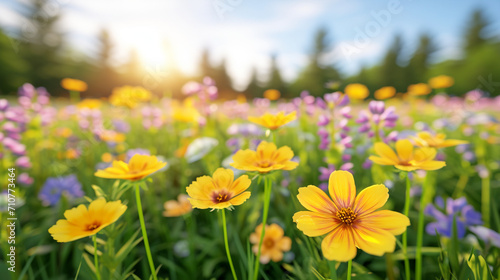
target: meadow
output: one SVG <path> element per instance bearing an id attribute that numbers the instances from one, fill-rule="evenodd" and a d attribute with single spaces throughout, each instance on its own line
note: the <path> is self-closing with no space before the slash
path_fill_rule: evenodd
<path id="1" fill-rule="evenodd" d="M 304 91 L 296 98 L 286 100 L 275 90 L 265 90 L 263 97 L 250 100 L 241 95 L 233 100 L 219 100 L 216 82 L 206 77 L 201 83 L 191 81 L 182 88 L 186 97 L 182 100 L 152 94 L 145 88 L 126 86 L 116 88 L 108 99 L 85 99 L 85 83 L 69 79 L 62 83 L 70 98 L 53 98 L 44 89 L 25 84 L 19 90 L 18 98 L 0 99 L 0 176 L 1 256 L 0 279 L 173 279 L 500 279 L 500 144 L 500 97 L 492 97 L 480 90 L 472 90 L 461 97 L 446 92 L 446 76 L 425 84 L 412 85 L 404 95 L 389 87 L 379 89 L 372 100 L 363 84 L 351 84 L 342 92 L 334 92 L 315 97 Z M 14 231 L 8 225 L 13 221 L 7 218 L 16 218 Z M 13 245 L 16 260 L 10 259 Z"/>

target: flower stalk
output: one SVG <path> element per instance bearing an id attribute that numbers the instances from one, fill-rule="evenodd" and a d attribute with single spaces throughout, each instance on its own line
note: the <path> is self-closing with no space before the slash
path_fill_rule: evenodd
<path id="1" fill-rule="evenodd" d="M 407 248 L 407 231 L 405 231 L 402 236 L 403 250 L 404 257 L 405 271 L 405 279 L 410 280 L 410 267 Z M 407 172 L 406 175 L 406 193 L 405 198 L 404 215 L 408 217 L 410 205 L 410 198 L 411 200 L 410 193 L 411 185 L 409 176 L 409 172 Z"/>
<path id="2" fill-rule="evenodd" d="M 236 274 L 231 256 L 229 248 L 228 240 L 227 227 L 225 211 L 225 209 L 222 209 L 223 230 L 224 235 L 224 239 L 226 252 L 230 266 L 233 277 L 236 280 L 238 279 Z"/>
<path id="3" fill-rule="evenodd" d="M 101 279 L 99 266 L 98 262 L 97 247 L 96 234 L 92 236 L 92 238 L 94 246 L 94 263 L 97 280 L 99 280 Z"/>
<path id="4" fill-rule="evenodd" d="M 140 186 L 142 183 L 145 187 L 146 186 L 145 182 L 138 182 L 140 183 L 135 183 L 135 190 L 137 209 L 141 227 L 142 234 L 147 256 L 148 261 L 151 271 L 154 280 L 158 280 L 155 272 L 155 268 L 149 244 L 149 242 L 145 225 L 140 194 Z"/>
<path id="5" fill-rule="evenodd" d="M 272 185 L 271 178 L 265 175 L 264 180 L 265 187 L 264 194 L 264 199 L 263 218 L 262 222 L 263 226 L 260 237 L 259 242 L 258 250 L 256 258 L 254 271 L 253 278 L 254 280 L 258 279 L 258 275 L 260 262 L 260 258 L 262 245 L 265 234 L 265 226 L 267 223 L 267 219 L 269 210 L 271 193 Z"/>

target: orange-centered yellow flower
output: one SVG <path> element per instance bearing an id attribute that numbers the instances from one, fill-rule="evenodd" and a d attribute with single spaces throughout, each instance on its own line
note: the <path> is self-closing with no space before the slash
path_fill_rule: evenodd
<path id="1" fill-rule="evenodd" d="M 171 200 L 167 201 L 164 203 L 164 207 L 165 211 L 163 212 L 163 216 L 168 217 L 176 217 L 184 215 L 191 212 L 192 210 L 192 206 L 188 199 L 189 197 L 188 195 L 184 194 L 179 194 L 178 199 L 176 200 Z"/>
<path id="2" fill-rule="evenodd" d="M 382 100 L 387 99 L 392 97 L 396 94 L 396 90 L 394 87 L 390 86 L 385 86 L 387 87 L 383 87 L 375 91 L 374 96 L 377 99 Z"/>
<path id="3" fill-rule="evenodd" d="M 344 90 L 348 97 L 352 99 L 356 99 L 360 100 L 364 99 L 369 96 L 369 91 L 367 87 L 365 85 L 357 83 L 353 83 L 346 86 Z"/>
<path id="4" fill-rule="evenodd" d="M 61 86 L 65 89 L 71 91 L 83 92 L 87 90 L 87 84 L 83 81 L 76 79 L 66 78 L 61 81 Z"/>
<path id="5" fill-rule="evenodd" d="M 56 225 L 52 226 L 48 231 L 57 242 L 70 242 L 85 237 L 94 235 L 107 226 L 113 223 L 126 211 L 127 207 L 121 203 L 121 201 L 106 202 L 105 198 L 100 198 L 91 202 L 88 208 L 83 204 L 64 212 L 65 219 L 61 219 L 57 221 Z"/>
<path id="6" fill-rule="evenodd" d="M 276 170 L 294 170 L 298 165 L 298 163 L 291 161 L 294 155 L 293 151 L 288 146 L 284 146 L 277 149 L 276 144 L 263 141 L 258 146 L 256 151 L 248 150 L 240 150 L 232 157 L 233 161 L 230 165 L 237 169 L 248 171 L 257 171 L 261 173 L 267 173 Z"/>
<path id="7" fill-rule="evenodd" d="M 304 187 L 299 189 L 298 200 L 308 211 L 297 212 L 293 217 L 293 221 L 297 223 L 298 229 L 308 236 L 315 237 L 327 234 L 323 240 L 321 246 L 323 254 L 327 259 L 344 262 L 355 258 L 358 248 L 369 254 L 381 256 L 385 253 L 394 251 L 396 241 L 395 236 L 403 233 L 410 224 L 409 218 L 397 212 L 386 210 L 375 211 L 383 206 L 389 198 L 388 189 L 383 185 L 374 185 L 364 189 L 356 197 L 356 188 L 352 174 L 346 171 L 335 171 L 330 175 L 329 184 L 329 191 L 331 199 L 320 189 L 315 186 Z"/>
<path id="8" fill-rule="evenodd" d="M 414 150 L 413 144 L 409 140 L 405 139 L 396 141 L 396 153 L 386 144 L 382 142 L 375 143 L 374 148 L 376 154 L 380 157 L 374 156 L 370 156 L 369 159 L 374 162 L 381 165 L 392 165 L 399 169 L 404 171 L 425 170 L 436 170 L 442 168 L 447 164 L 443 161 L 435 161 L 436 151 L 434 148 L 426 147 L 419 148 Z"/>
<path id="9" fill-rule="evenodd" d="M 193 208 L 205 209 L 209 208 L 214 209 L 222 209 L 234 206 L 240 205 L 250 197 L 251 193 L 246 190 L 250 187 L 251 181 L 246 174 L 234 180 L 234 172 L 230 169 L 218 168 L 214 173 L 212 177 L 206 176 L 199 177 L 185 189 L 190 197 L 188 199 Z"/>
<path id="10" fill-rule="evenodd" d="M 131 180 L 132 181 L 140 180 L 153 173 L 161 169 L 166 166 L 166 163 L 158 160 L 155 156 L 143 155 L 135 154 L 130 160 L 128 164 L 122 161 L 113 161 L 112 166 L 107 168 L 103 170 L 98 170 L 94 175 L 102 178 Z"/>
<path id="11" fill-rule="evenodd" d="M 266 265 L 271 260 L 274 262 L 280 262 L 283 258 L 283 252 L 290 251 L 292 242 L 289 237 L 284 236 L 284 231 L 279 225 L 275 224 L 267 225 L 266 224 L 265 231 L 261 249 L 260 262 Z M 253 245 L 252 249 L 255 254 L 257 254 L 263 225 L 261 223 L 256 229 L 250 236 L 250 241 Z"/>
<path id="12" fill-rule="evenodd" d="M 423 147 L 442 148 L 454 146 L 468 143 L 467 141 L 451 139 L 445 139 L 446 135 L 442 133 L 436 134 L 437 135 L 432 135 L 428 132 L 421 132 L 417 134 L 417 137 L 413 137 L 414 143 L 415 141 L 416 146 Z"/>
<path id="13" fill-rule="evenodd" d="M 296 110 L 291 113 L 287 115 L 282 111 L 275 115 L 269 113 L 265 113 L 265 114 L 259 117 L 251 117 L 253 116 L 248 117 L 248 120 L 254 123 L 258 124 L 267 128 L 273 130 L 277 129 L 286 124 L 296 119 Z"/>
<path id="14" fill-rule="evenodd" d="M 439 75 L 441 76 L 437 76 L 430 79 L 429 82 L 430 87 L 434 88 L 435 89 L 448 88 L 454 85 L 454 80 L 452 77 L 445 75 Z"/>

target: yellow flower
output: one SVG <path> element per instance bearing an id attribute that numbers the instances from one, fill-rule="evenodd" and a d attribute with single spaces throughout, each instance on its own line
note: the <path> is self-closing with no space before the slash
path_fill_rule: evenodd
<path id="1" fill-rule="evenodd" d="M 126 211 L 127 207 L 121 203 L 121 201 L 106 202 L 105 198 L 100 198 L 91 202 L 88 208 L 83 204 L 64 212 L 65 219 L 61 219 L 57 221 L 56 225 L 52 226 L 48 231 L 57 242 L 70 242 L 85 237 L 94 235 L 107 226 L 113 223 Z"/>
<path id="2" fill-rule="evenodd" d="M 446 135 L 442 133 L 436 134 L 437 135 L 432 135 L 428 132 L 421 132 L 417 134 L 417 137 L 412 137 L 415 142 L 416 146 L 421 147 L 444 148 L 468 143 L 467 141 L 451 139 L 445 139 Z"/>
<path id="3" fill-rule="evenodd" d="M 180 194 L 177 200 L 171 200 L 167 201 L 164 203 L 164 207 L 165 211 L 163 212 L 163 216 L 168 217 L 177 217 L 191 212 L 192 210 L 192 206 L 188 199 L 188 196 L 185 194 Z"/>
<path id="4" fill-rule="evenodd" d="M 120 143 L 125 141 L 125 134 L 116 132 L 111 130 L 105 130 L 101 132 L 100 137 L 101 140 L 107 142 L 111 142 Z"/>
<path id="5" fill-rule="evenodd" d="M 278 149 L 274 143 L 269 143 L 263 140 L 258 146 L 256 151 L 248 150 L 240 150 L 232 157 L 233 161 L 230 165 L 237 169 L 249 171 L 257 171 L 261 173 L 267 173 L 276 170 L 294 170 L 298 165 L 298 163 L 291 161 L 294 155 L 293 151 L 287 146 L 283 146 Z"/>
<path id="6" fill-rule="evenodd" d="M 71 136 L 72 134 L 72 130 L 69 128 L 64 127 L 62 128 L 58 128 L 56 131 L 56 135 L 59 136 L 64 137 L 62 138 L 67 138 Z"/>
<path id="7" fill-rule="evenodd" d="M 187 192 L 190 197 L 188 199 L 193 208 L 205 209 L 209 208 L 214 209 L 222 209 L 234 206 L 240 205 L 250 197 L 251 193 L 246 190 L 250 187 L 251 181 L 246 174 L 234 180 L 234 172 L 229 169 L 219 168 L 214 172 L 212 177 L 208 176 L 202 176 L 197 178 L 197 180 L 192 182 L 186 189 Z"/>
<path id="8" fill-rule="evenodd" d="M 96 109 L 100 107 L 101 105 L 101 101 L 97 99 L 85 99 L 83 100 L 77 104 L 78 109 L 79 108 L 83 108 Z"/>
<path id="9" fill-rule="evenodd" d="M 239 103 L 246 103 L 247 101 L 247 99 L 245 95 L 243 94 L 238 94 L 236 99 L 238 102 Z"/>
<path id="10" fill-rule="evenodd" d="M 444 75 L 439 75 L 441 76 L 437 76 L 430 79 L 429 82 L 430 87 L 434 88 L 435 89 L 448 88 L 454 85 L 454 80 L 452 77 Z"/>
<path id="11" fill-rule="evenodd" d="M 201 116 L 197 109 L 193 107 L 189 106 L 184 106 L 182 107 L 178 107 L 174 108 L 173 113 L 173 119 L 180 122 L 189 123 L 197 123 Z"/>
<path id="12" fill-rule="evenodd" d="M 419 84 L 414 84 L 409 86 L 407 90 L 409 95 L 419 96 L 420 95 L 426 95 L 432 92 L 431 88 L 427 84 L 423 83 L 417 83 Z"/>
<path id="13" fill-rule="evenodd" d="M 98 170 L 94 175 L 98 177 L 104 178 L 115 179 L 122 179 L 134 181 L 142 179 L 166 166 L 166 163 L 159 161 L 156 156 L 140 155 L 136 153 L 130 160 L 128 164 L 122 161 L 113 161 L 112 166 L 107 168 L 103 170 Z"/>
<path id="14" fill-rule="evenodd" d="M 428 147 L 423 147 L 415 150 L 412 144 L 409 140 L 405 139 L 396 141 L 396 150 L 397 154 L 386 144 L 382 142 L 375 143 L 374 148 L 376 154 L 380 157 L 370 156 L 369 159 L 374 162 L 381 165 L 392 165 L 399 169 L 404 171 L 423 170 L 436 170 L 442 168 L 447 164 L 443 161 L 434 161 L 436 154 L 436 149 Z"/>
<path id="15" fill-rule="evenodd" d="M 300 188 L 297 197 L 299 201 L 308 211 L 301 211 L 294 214 L 293 220 L 304 234 L 311 237 L 321 236 L 327 234 L 323 240 L 321 246 L 323 254 L 327 259 L 344 262 L 353 259 L 356 255 L 357 251 L 356 247 L 372 255 L 381 256 L 385 253 L 394 251 L 396 241 L 395 236 L 403 233 L 410 224 L 409 218 L 397 212 L 386 210 L 375 211 L 384 206 L 389 197 L 387 188 L 380 184 L 371 186 L 362 190 L 356 197 L 356 189 L 353 175 L 346 171 L 334 171 L 329 177 L 329 191 L 331 199 L 319 188 L 311 185 L 307 187 Z"/>
<path id="16" fill-rule="evenodd" d="M 88 88 L 86 83 L 80 80 L 68 78 L 66 78 L 61 81 L 61 86 L 65 89 L 69 91 L 73 91 L 82 92 L 86 91 L 87 89 Z"/>
<path id="17" fill-rule="evenodd" d="M 382 100 L 387 99 L 392 97 L 396 94 L 396 90 L 394 87 L 390 86 L 386 86 L 381 88 L 376 91 L 375 90 L 374 97 L 377 99 Z"/>
<path id="18" fill-rule="evenodd" d="M 265 231 L 261 249 L 260 262 L 266 265 L 271 260 L 274 262 L 280 262 L 283 258 L 283 252 L 290 251 L 292 242 L 289 237 L 284 236 L 284 231 L 279 225 L 275 224 L 267 225 L 266 224 Z M 263 225 L 261 223 L 256 229 L 250 236 L 250 241 L 253 245 L 252 250 L 256 255 L 258 251 L 259 243 Z"/>
<path id="19" fill-rule="evenodd" d="M 269 89 L 264 92 L 264 96 L 265 98 L 273 101 L 273 100 L 277 100 L 279 99 L 281 95 L 279 91 L 275 89 Z"/>
<path id="20" fill-rule="evenodd" d="M 114 88 L 109 100 L 110 103 L 115 106 L 124 106 L 130 108 L 134 108 L 141 103 L 149 101 L 152 97 L 152 93 L 148 90 L 142 87 L 138 86 L 134 87 L 130 86 L 124 86 L 122 87 Z"/>
<path id="21" fill-rule="evenodd" d="M 113 158 L 113 156 L 109 153 L 104 153 L 103 155 L 102 153 L 101 159 L 102 161 L 108 163 L 106 162 L 111 162 Z"/>
<path id="22" fill-rule="evenodd" d="M 347 95 L 352 99 L 357 99 L 361 100 L 366 98 L 369 94 L 369 90 L 368 89 L 365 85 L 357 83 L 353 83 L 346 86 L 344 90 Z"/>
<path id="23" fill-rule="evenodd" d="M 296 110 L 291 113 L 287 115 L 282 111 L 275 115 L 269 113 L 265 113 L 265 114 L 259 117 L 251 117 L 253 116 L 248 117 L 248 120 L 252 122 L 260 125 L 272 130 L 278 129 L 280 127 L 296 119 Z"/>

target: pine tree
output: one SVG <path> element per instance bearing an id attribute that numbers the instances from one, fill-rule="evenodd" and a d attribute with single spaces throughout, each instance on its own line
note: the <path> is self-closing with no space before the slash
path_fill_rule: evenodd
<path id="1" fill-rule="evenodd" d="M 263 88 L 260 86 L 260 82 L 258 78 L 258 72 L 256 68 L 254 68 L 253 67 L 250 81 L 245 91 L 244 91 L 247 96 L 252 98 L 261 97 L 262 97 L 263 92 Z"/>
<path id="2" fill-rule="evenodd" d="M 429 63 L 429 59 L 432 54 L 437 51 L 437 47 L 430 36 L 431 35 L 426 34 L 422 34 L 419 39 L 419 45 L 410 58 L 406 73 L 407 73 L 407 82 L 411 84 L 415 83 L 426 82 L 427 78 L 427 73 L 430 67 Z"/>
<path id="3" fill-rule="evenodd" d="M 110 37 L 109 33 L 106 29 L 102 29 L 99 34 L 98 38 L 99 42 L 99 48 L 98 55 L 96 63 L 96 69 L 95 73 L 91 79 L 89 91 L 88 95 L 95 96 L 108 96 L 111 92 L 113 88 L 119 85 L 117 79 L 117 74 L 112 66 L 110 61 L 112 56 L 113 50 L 113 44 Z"/>
<path id="4" fill-rule="evenodd" d="M 473 51 L 485 43 L 487 39 L 484 35 L 483 30 L 491 23 L 483 14 L 482 10 L 475 10 L 472 15 L 467 25 L 468 27 L 465 32 L 465 37 L 464 48 L 467 54 Z"/>
<path id="5" fill-rule="evenodd" d="M 400 65 L 401 56 L 401 52 L 403 47 L 402 39 L 400 35 L 396 35 L 392 43 L 384 57 L 381 63 L 380 70 L 380 75 L 378 87 L 387 86 L 393 86 L 399 90 L 404 90 L 407 85 L 404 80 L 403 69 Z"/>
<path id="6" fill-rule="evenodd" d="M 308 65 L 300 72 L 297 78 L 292 85 L 291 88 L 293 95 L 298 95 L 301 91 L 306 90 L 312 94 L 318 96 L 323 94 L 326 92 L 325 85 L 327 82 L 339 80 L 340 76 L 338 71 L 330 63 L 325 63 L 324 58 L 327 53 L 331 50 L 330 43 L 327 30 L 321 27 L 316 33 L 314 37 L 313 47 L 310 52 Z"/>
<path id="7" fill-rule="evenodd" d="M 288 91 L 286 83 L 283 80 L 278 66 L 277 63 L 276 55 L 272 55 L 271 58 L 270 75 L 265 86 L 265 89 L 274 89 L 278 90 L 281 94 L 282 97 L 288 97 Z"/>
<path id="8" fill-rule="evenodd" d="M 4 94 L 14 93 L 17 88 L 25 82 L 27 82 L 27 78 L 25 74 L 28 67 L 27 63 L 21 59 L 16 51 L 15 39 L 11 38 L 7 35 L 0 29 L 0 95 L 6 95 Z"/>

